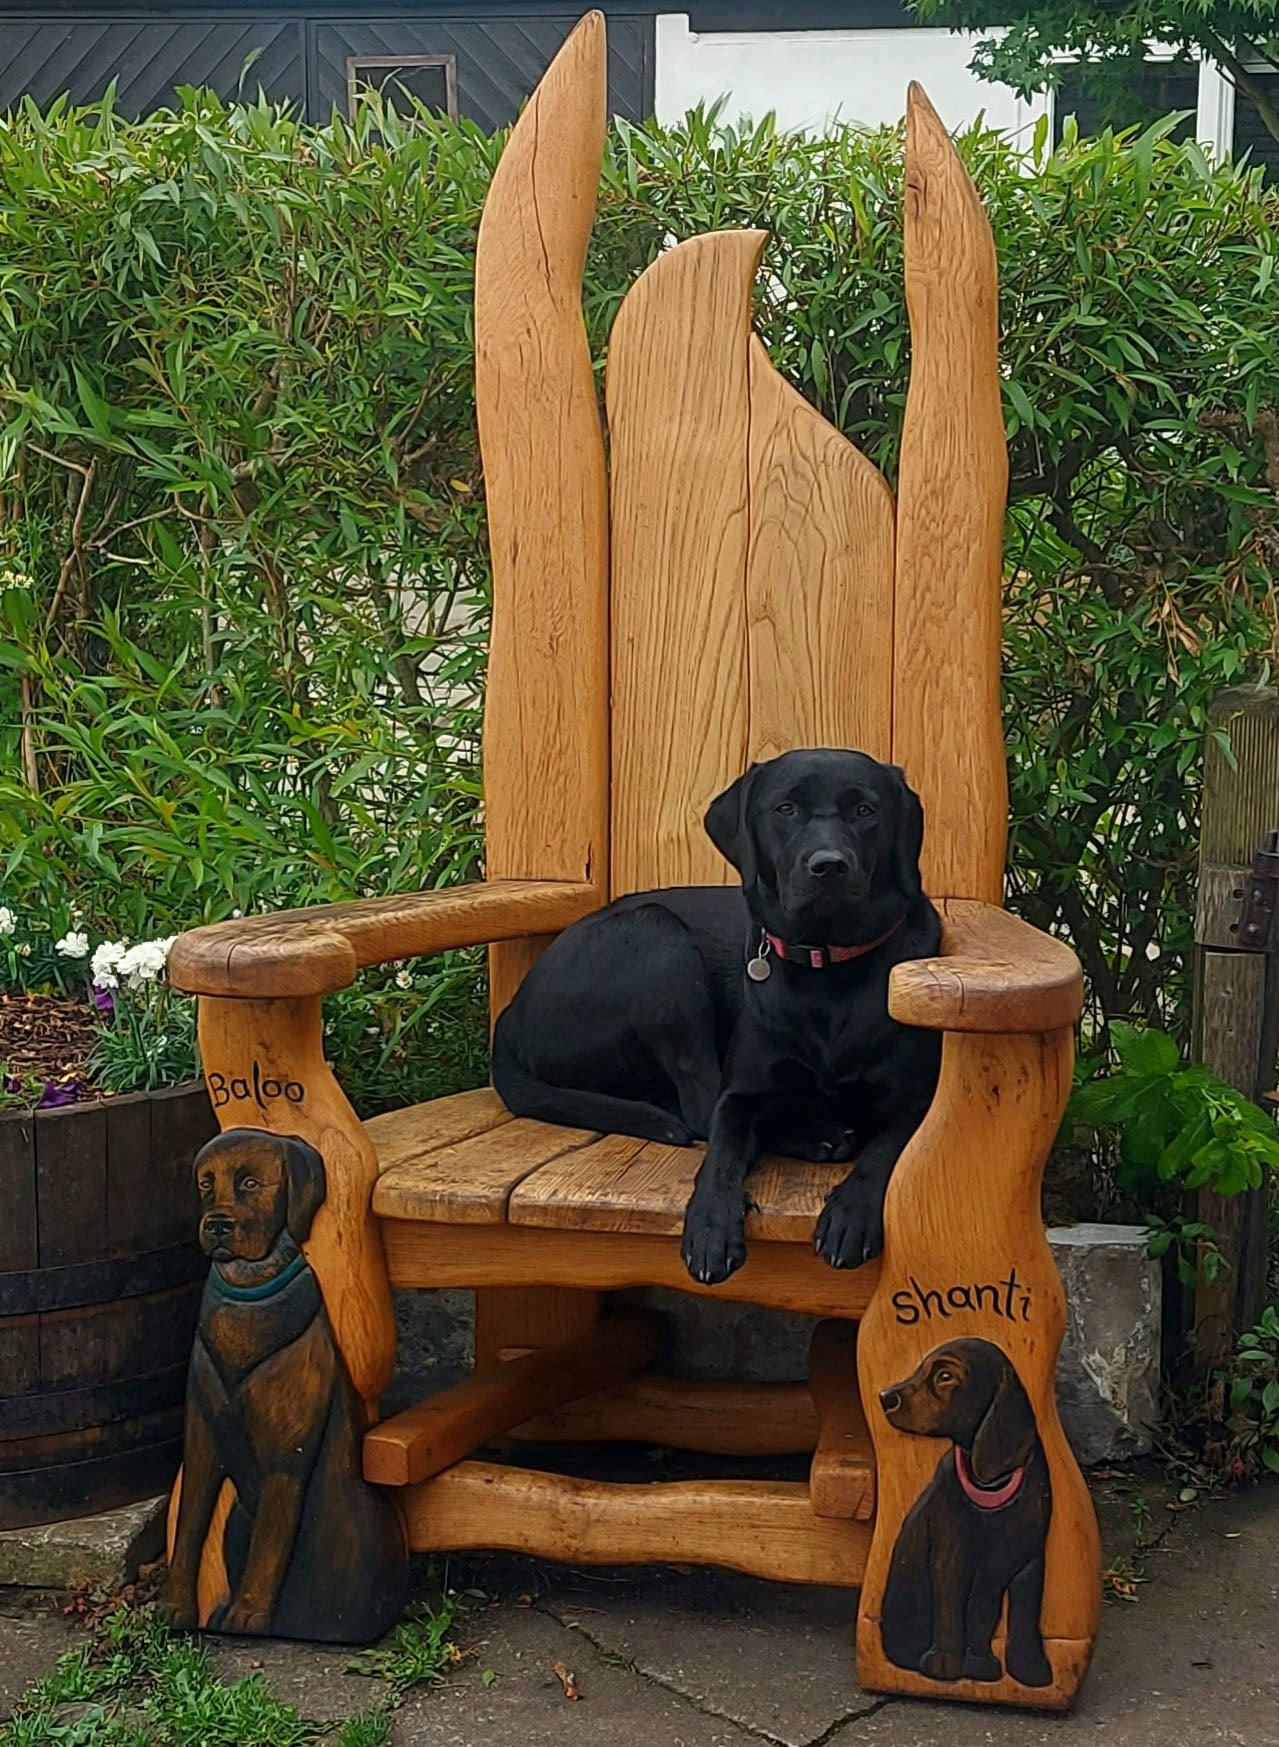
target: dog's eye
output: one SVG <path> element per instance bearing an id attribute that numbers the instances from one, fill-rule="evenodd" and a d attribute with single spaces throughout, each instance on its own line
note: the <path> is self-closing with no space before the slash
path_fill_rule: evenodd
<path id="1" fill-rule="evenodd" d="M 242 1179 L 240 1185 L 243 1190 L 250 1191 L 257 1190 L 260 1186 L 259 1180 L 250 1176 Z"/>
<path id="2" fill-rule="evenodd" d="M 867 817 L 872 815 L 874 811 L 873 807 L 866 803 L 860 803 L 855 810 L 856 816 L 861 817 Z"/>
<path id="3" fill-rule="evenodd" d="M 777 814 L 786 817 L 790 817 L 795 815 L 797 811 L 795 804 L 787 801 L 778 804 L 775 810 Z"/>
<path id="4" fill-rule="evenodd" d="M 955 1381 L 954 1373 L 945 1367 L 941 1367 L 934 1375 L 934 1380 L 940 1384 L 949 1384 Z"/>
<path id="5" fill-rule="evenodd" d="M 212 1193 L 214 1185 L 212 1175 L 205 1175 L 200 1178 L 199 1187 L 201 1193 L 206 1195 Z"/>

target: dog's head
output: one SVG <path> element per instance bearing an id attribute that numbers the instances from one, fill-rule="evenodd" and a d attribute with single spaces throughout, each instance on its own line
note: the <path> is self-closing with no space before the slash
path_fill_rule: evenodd
<path id="1" fill-rule="evenodd" d="M 963 1450 L 973 1479 L 980 1485 L 992 1485 L 1029 1460 L 1037 1435 L 1029 1399 L 1009 1359 L 997 1346 L 982 1339 L 959 1339 L 933 1349 L 908 1379 L 881 1392 L 880 1401 L 889 1422 L 899 1430 L 929 1437 L 949 1438 Z"/>
<path id="2" fill-rule="evenodd" d="M 704 821 L 714 846 L 738 869 L 753 917 L 785 939 L 857 946 L 876 932 L 888 907 L 901 911 L 922 892 L 919 863 L 923 834 L 923 808 L 899 769 L 852 750 L 818 749 L 789 752 L 751 768 L 712 803 Z M 897 906 L 886 906 L 883 899 L 901 899 Z"/>
<path id="3" fill-rule="evenodd" d="M 259 1261 L 267 1257 L 285 1232 L 300 1246 L 305 1240 L 326 1192 L 324 1164 L 320 1154 L 299 1136 L 278 1136 L 263 1130 L 240 1128 L 225 1131 L 200 1149 L 193 1164 L 202 1207 L 199 1234 L 201 1246 L 215 1261 Z"/>

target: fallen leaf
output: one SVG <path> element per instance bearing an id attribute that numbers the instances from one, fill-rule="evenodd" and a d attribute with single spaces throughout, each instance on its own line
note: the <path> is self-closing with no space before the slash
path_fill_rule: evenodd
<path id="1" fill-rule="evenodd" d="M 577 1687 L 575 1677 L 563 1661 L 555 1661 L 552 1670 L 562 1685 L 564 1697 L 569 1700 L 580 1700 L 582 1696 Z"/>

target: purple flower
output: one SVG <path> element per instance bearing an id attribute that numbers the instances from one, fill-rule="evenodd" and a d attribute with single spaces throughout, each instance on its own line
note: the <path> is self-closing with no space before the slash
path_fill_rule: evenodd
<path id="1" fill-rule="evenodd" d="M 35 1106 L 36 1110 L 58 1107 L 76 1102 L 87 1089 L 84 1082 L 74 1076 L 66 1076 L 60 1080 L 46 1080 Z"/>
<path id="2" fill-rule="evenodd" d="M 100 1013 L 107 1014 L 113 1013 L 115 1003 L 110 989 L 94 985 L 91 990 L 91 996 L 93 1004 Z"/>
<path id="3" fill-rule="evenodd" d="M 22 1082 L 18 1076 L 8 1075 L 4 1077 L 3 1088 L 4 1092 L 9 1095 L 16 1095 L 22 1090 Z"/>

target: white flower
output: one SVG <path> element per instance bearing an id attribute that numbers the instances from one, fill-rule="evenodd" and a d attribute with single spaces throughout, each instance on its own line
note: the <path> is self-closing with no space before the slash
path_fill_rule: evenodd
<path id="1" fill-rule="evenodd" d="M 149 941 L 139 942 L 122 953 L 115 968 L 118 976 L 126 979 L 130 987 L 136 987 L 156 980 L 164 970 L 169 951 L 177 936 L 170 936 Z"/>
<path id="2" fill-rule="evenodd" d="M 120 981 L 118 973 L 121 961 L 128 949 L 125 943 L 104 941 L 95 949 L 90 962 L 90 971 L 93 987 L 101 989 L 116 989 Z"/>
<path id="3" fill-rule="evenodd" d="M 0 906 L 0 936 L 9 936 L 15 932 L 16 924 L 16 918 L 13 911 L 8 907 Z"/>
<path id="4" fill-rule="evenodd" d="M 402 969 L 396 974 L 395 981 L 396 986 L 402 990 L 410 990 L 413 986 L 413 979 L 411 973 L 406 969 Z"/>
<path id="5" fill-rule="evenodd" d="M 25 958 L 30 956 L 32 948 L 30 942 L 22 942 L 17 944 L 14 949 L 18 956 Z"/>
<path id="6" fill-rule="evenodd" d="M 89 955 L 88 935 L 84 932 L 70 931 L 55 943 L 55 952 L 68 959 L 81 960 Z"/>

